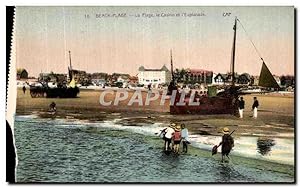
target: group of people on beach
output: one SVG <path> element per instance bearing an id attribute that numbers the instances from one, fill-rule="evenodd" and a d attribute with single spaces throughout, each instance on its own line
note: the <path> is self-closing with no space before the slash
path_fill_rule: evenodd
<path id="1" fill-rule="evenodd" d="M 179 124 L 171 123 L 171 124 L 169 127 L 165 128 L 160 132 L 159 136 L 165 141 L 164 146 L 164 151 L 167 152 L 173 151 L 175 154 L 179 154 L 180 147 L 181 141 L 183 146 L 182 152 L 184 153 L 187 153 L 188 149 L 188 143 L 189 145 L 188 136 L 188 130 L 185 126 L 185 124 Z"/>
<path id="2" fill-rule="evenodd" d="M 243 118 L 243 113 L 245 106 L 245 100 L 244 102 L 243 97 L 239 97 L 241 98 L 238 101 L 238 106 L 239 114 L 240 118 Z M 257 118 L 257 115 L 259 103 L 256 96 L 255 98 L 254 96 L 253 100 L 254 100 L 252 107 L 253 115 L 252 117 L 255 119 Z"/>
<path id="3" fill-rule="evenodd" d="M 168 154 L 173 151 L 177 156 L 180 152 L 179 153 L 180 147 L 181 142 L 183 146 L 182 151 L 182 153 L 187 153 L 188 151 L 188 144 L 191 144 L 188 140 L 188 130 L 185 125 L 186 124 L 179 124 L 171 123 L 171 125 L 170 126 L 165 128 L 160 132 L 159 136 L 165 141 L 164 144 L 164 151 L 167 155 Z M 234 132 L 233 130 L 230 134 L 230 130 L 227 126 L 222 129 L 223 137 L 222 135 L 222 140 L 219 144 L 214 146 L 212 150 L 212 155 L 216 154 L 217 152 L 218 147 L 222 146 L 221 148 L 222 160 L 223 162 L 225 155 L 228 159 L 229 158 L 229 154 L 232 149 L 234 146 L 234 140 L 232 136 L 230 135 Z"/>

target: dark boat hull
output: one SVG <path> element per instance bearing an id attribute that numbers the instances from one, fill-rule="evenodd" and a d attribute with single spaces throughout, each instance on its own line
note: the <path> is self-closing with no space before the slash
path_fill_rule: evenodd
<path id="1" fill-rule="evenodd" d="M 240 87 L 234 86 L 229 86 L 231 87 L 226 87 L 223 92 L 218 93 L 216 96 L 195 96 L 194 102 L 199 101 L 199 105 L 191 105 L 189 104 L 190 96 L 186 96 L 184 102 L 185 100 L 185 105 L 178 105 L 180 98 L 181 94 L 177 91 L 174 104 L 170 106 L 170 113 L 173 114 L 198 114 L 202 115 L 223 114 L 230 114 L 234 115 L 238 114 L 238 100 L 239 94 L 238 89 L 239 91 Z"/>
<path id="2" fill-rule="evenodd" d="M 30 89 L 30 93 L 32 98 L 38 98 L 42 97 L 51 98 L 76 98 L 79 92 L 79 88 L 78 87 L 72 88 L 53 88 L 35 87 L 31 87 Z"/>
<path id="3" fill-rule="evenodd" d="M 177 105 L 177 103 L 173 104 L 175 105 L 170 105 L 170 113 L 173 114 L 198 114 L 202 115 L 217 114 L 233 114 L 237 113 L 237 106 L 234 97 L 221 97 L 217 96 L 215 97 L 211 97 L 201 96 L 199 99 L 200 104 L 196 106 L 187 105 L 189 104 L 186 101 L 186 105 L 183 106 Z M 189 99 L 185 100 L 188 101 L 188 100 Z"/>

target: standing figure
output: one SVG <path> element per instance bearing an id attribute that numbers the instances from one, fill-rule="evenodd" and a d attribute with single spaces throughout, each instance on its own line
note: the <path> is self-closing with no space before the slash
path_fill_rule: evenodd
<path id="1" fill-rule="evenodd" d="M 175 154 L 179 154 L 179 148 L 182 137 L 181 136 L 181 127 L 180 125 L 176 125 L 175 130 L 175 131 L 172 138 L 173 138 L 174 146 L 174 152 Z"/>
<path id="2" fill-rule="evenodd" d="M 26 87 L 24 85 L 23 88 L 22 87 L 23 90 L 24 95 L 26 91 Z"/>
<path id="3" fill-rule="evenodd" d="M 234 146 L 234 142 L 233 137 L 228 133 L 230 132 L 229 128 L 225 127 L 222 131 L 224 135 L 222 137 L 222 141 L 219 143 L 218 148 L 221 144 L 222 146 L 221 150 L 222 156 L 222 163 L 224 160 L 224 156 L 226 155 L 229 159 L 229 156 L 228 156 L 231 150 Z"/>
<path id="4" fill-rule="evenodd" d="M 158 136 L 164 140 L 165 141 L 164 146 L 165 148 L 166 142 L 166 136 L 165 138 L 166 131 L 168 127 L 167 127 L 162 130 L 161 131 Z"/>
<path id="5" fill-rule="evenodd" d="M 243 113 L 245 105 L 245 100 L 244 102 L 243 98 L 242 96 L 238 102 L 239 108 L 239 112 L 240 118 L 243 118 Z"/>
<path id="6" fill-rule="evenodd" d="M 256 97 L 254 97 L 254 101 L 252 106 L 253 114 L 253 119 L 254 117 L 256 120 L 257 116 L 258 111 L 257 113 L 258 109 L 259 103 Z"/>
<path id="7" fill-rule="evenodd" d="M 165 144 L 165 148 L 164 146 L 165 151 L 166 151 L 170 150 L 170 146 L 172 138 L 173 135 L 175 131 L 173 130 L 175 129 L 171 128 L 175 126 L 175 123 L 173 123 L 168 127 L 166 128 L 164 132 L 165 132 L 164 136 Z"/>
<path id="8" fill-rule="evenodd" d="M 189 144 L 188 139 L 188 130 L 185 126 L 185 124 L 181 124 L 181 130 L 182 128 L 181 133 L 182 141 L 183 145 L 183 149 L 182 152 L 187 153 L 188 149 L 188 142 Z"/>

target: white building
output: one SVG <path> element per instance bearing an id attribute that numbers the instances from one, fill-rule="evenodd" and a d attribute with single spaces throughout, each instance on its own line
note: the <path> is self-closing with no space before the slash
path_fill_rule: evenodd
<path id="1" fill-rule="evenodd" d="M 169 84 L 172 78 L 171 72 L 168 69 L 165 65 L 160 69 L 145 69 L 145 67 L 143 66 L 139 67 L 138 80 L 139 84 L 143 84 L 146 86 L 150 84 L 152 85 L 150 86 L 157 88 L 159 84 Z"/>
<path id="2" fill-rule="evenodd" d="M 225 79 L 226 75 L 225 74 L 221 74 L 219 73 L 217 74 L 213 74 L 213 78 L 212 81 L 213 79 L 212 85 L 224 85 L 225 83 L 226 77 Z"/>

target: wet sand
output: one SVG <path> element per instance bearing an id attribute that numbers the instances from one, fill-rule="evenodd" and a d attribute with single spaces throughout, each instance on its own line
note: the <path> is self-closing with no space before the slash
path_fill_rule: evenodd
<path id="1" fill-rule="evenodd" d="M 244 99 L 246 103 L 243 119 L 230 115 L 171 115 L 169 112 L 169 106 L 167 101 L 163 106 L 159 105 L 160 99 L 150 102 L 150 106 L 138 106 L 136 103 L 131 106 L 126 106 L 133 92 L 129 92 L 129 98 L 121 102 L 116 106 L 102 106 L 99 102 L 99 98 L 102 91 L 96 90 L 81 90 L 78 98 L 66 99 L 31 98 L 28 89 L 25 94 L 19 88 L 17 96 L 17 106 L 16 115 L 29 115 L 34 114 L 43 117 L 73 119 L 82 119 L 90 121 L 102 121 L 116 119 L 122 119 L 120 123 L 126 125 L 133 126 L 138 125 L 160 123 L 164 125 L 168 125 L 172 122 L 181 123 L 185 123 L 187 127 L 193 134 L 206 135 L 221 135 L 221 129 L 225 126 L 229 127 L 231 130 L 236 129 L 235 135 L 252 136 L 287 138 L 294 138 L 294 96 L 253 95 L 245 95 Z M 254 96 L 257 96 L 260 104 L 258 112 L 258 119 L 253 119 L 251 108 Z M 49 105 L 53 100 L 57 105 L 57 112 L 54 116 L 48 112 Z M 114 99 L 114 95 L 106 95 L 105 101 L 110 101 Z M 143 99 L 146 98 L 147 92 L 142 92 Z"/>

